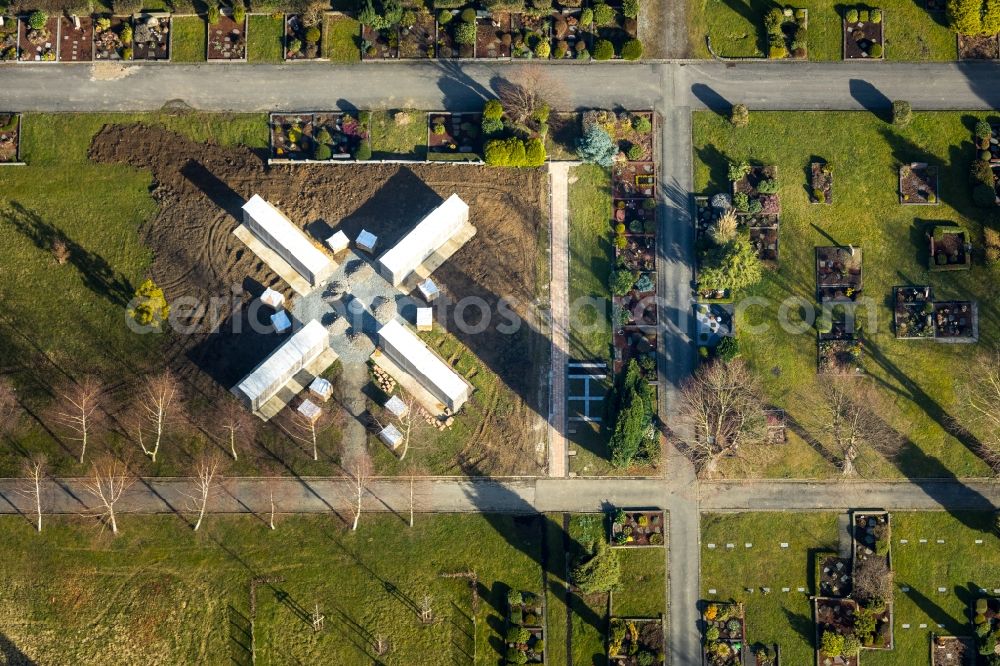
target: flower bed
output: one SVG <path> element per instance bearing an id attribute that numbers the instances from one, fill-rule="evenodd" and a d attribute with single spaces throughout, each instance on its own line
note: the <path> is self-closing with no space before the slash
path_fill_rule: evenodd
<path id="1" fill-rule="evenodd" d="M 850 595 L 852 585 L 851 570 L 851 559 L 843 558 L 834 553 L 817 553 L 815 563 L 815 579 L 819 592 L 818 597 L 842 598 Z"/>
<path id="2" fill-rule="evenodd" d="M 381 29 L 377 29 L 367 25 L 362 25 L 361 31 L 362 43 L 362 58 L 366 60 L 395 59 L 399 57 L 399 35 L 395 26 Z"/>
<path id="3" fill-rule="evenodd" d="M 884 31 L 883 14 L 880 9 L 858 8 L 850 8 L 845 11 L 843 23 L 843 51 L 845 59 L 859 59 L 880 60 L 884 59 Z"/>
<path id="4" fill-rule="evenodd" d="M 856 339 L 841 339 L 837 340 L 818 340 L 818 373 L 831 375 L 856 376 L 863 374 L 862 355 L 863 346 L 861 341 Z"/>
<path id="5" fill-rule="evenodd" d="M 247 54 L 247 40 L 248 18 L 244 15 L 242 23 L 238 23 L 232 16 L 222 13 L 217 23 L 207 25 L 207 60 L 239 61 L 246 60 Z"/>
<path id="6" fill-rule="evenodd" d="M 170 15 L 165 13 L 143 14 L 134 20 L 133 36 L 134 50 L 134 60 L 141 61 L 164 61 L 169 60 L 170 56 L 169 50 L 171 23 Z"/>
<path id="7" fill-rule="evenodd" d="M 582 117 L 582 129 L 584 134 L 594 126 L 601 127 L 618 146 L 619 153 L 615 161 L 652 162 L 654 145 L 653 125 L 654 117 L 651 111 L 630 112 L 626 111 L 618 112 L 603 110 L 586 111 Z"/>
<path id="8" fill-rule="evenodd" d="M 663 622 L 659 619 L 633 618 L 611 618 L 608 643 L 608 659 L 613 664 L 625 666 L 641 666 L 663 664 L 665 660 L 665 646 Z"/>
<path id="9" fill-rule="evenodd" d="M 764 22 L 768 37 L 768 58 L 773 59 L 781 59 L 790 58 L 803 60 L 808 58 L 807 30 L 808 26 L 808 10 L 803 8 L 779 7 L 774 7 L 765 15 Z"/>
<path id="10" fill-rule="evenodd" d="M 631 271 L 655 271 L 656 244 L 654 235 L 627 235 L 625 239 L 625 244 L 621 247 L 616 246 L 615 250 L 616 264 L 621 267 Z"/>
<path id="11" fill-rule="evenodd" d="M 314 146 L 312 136 L 314 131 L 312 114 L 271 114 L 271 153 L 273 158 L 289 160 L 299 160 L 310 159 L 313 154 Z"/>
<path id="12" fill-rule="evenodd" d="M 752 217 L 759 216 L 763 218 L 774 218 L 773 222 L 777 224 L 777 217 L 780 213 L 780 201 L 777 192 L 777 166 L 750 166 L 743 163 L 730 165 L 729 174 L 732 182 L 733 198 L 733 206 L 739 215 Z"/>
<path id="13" fill-rule="evenodd" d="M 850 599 L 816 597 L 814 601 L 814 613 L 816 628 L 817 664 L 821 666 L 858 666 L 859 661 L 858 652 L 860 648 L 856 638 L 852 639 L 851 650 L 844 654 L 847 636 L 854 637 L 854 624 L 858 606 L 854 600 Z"/>
<path id="14" fill-rule="evenodd" d="M 480 128 L 483 115 L 474 113 L 428 113 L 428 159 L 444 161 L 479 161 L 482 145 Z"/>
<path id="15" fill-rule="evenodd" d="M 322 52 L 322 21 L 313 22 L 304 15 L 294 14 L 288 14 L 285 18 L 285 60 L 293 61 L 302 60 L 313 60 L 320 59 Z"/>
<path id="16" fill-rule="evenodd" d="M 129 61 L 133 59 L 133 32 L 129 17 L 101 16 L 95 20 L 94 35 L 94 60 L 118 60 Z"/>
<path id="17" fill-rule="evenodd" d="M 645 199 L 655 197 L 656 182 L 655 167 L 654 162 L 623 162 L 617 161 L 612 167 L 612 195 L 614 199 Z"/>
<path id="18" fill-rule="evenodd" d="M 998 649 L 998 633 L 1000 633 L 1000 599 L 994 598 L 981 597 L 974 600 L 971 604 L 970 613 L 973 620 L 974 631 L 979 654 L 996 654 Z"/>
<path id="19" fill-rule="evenodd" d="M 972 342 L 978 339 L 978 315 L 976 303 L 967 301 L 934 302 L 934 322 L 935 338 L 953 341 L 961 341 Z"/>
<path id="20" fill-rule="evenodd" d="M 313 140 L 315 146 L 313 160 L 364 160 L 370 158 L 371 152 L 369 141 L 368 112 L 362 112 L 358 114 L 344 113 L 314 113 L 312 125 L 314 129 Z"/>
<path id="21" fill-rule="evenodd" d="M 967 270 L 971 268 L 971 247 L 968 234 L 963 228 L 952 226 L 936 226 L 928 237 L 929 245 L 930 271 L 944 271 Z"/>
<path id="22" fill-rule="evenodd" d="M 929 286 L 905 286 L 903 287 L 894 287 L 894 314 L 895 336 L 899 339 L 930 339 L 934 337 L 932 290 Z"/>
<path id="23" fill-rule="evenodd" d="M 959 34 L 957 37 L 957 47 L 959 60 L 992 60 L 1000 58 L 1000 40 L 997 35 L 978 35 L 972 36 Z"/>
<path id="24" fill-rule="evenodd" d="M 555 59 L 573 59 L 579 57 L 580 53 L 587 50 L 584 28 L 579 24 L 582 12 L 579 8 L 564 8 L 552 13 L 551 42 L 551 51 L 550 58 Z"/>
<path id="25" fill-rule="evenodd" d="M 507 663 L 544 663 L 544 610 L 540 597 L 534 593 L 511 590 L 508 594 L 507 634 L 505 638 Z"/>
<path id="26" fill-rule="evenodd" d="M 616 233 L 627 234 L 655 234 L 657 230 L 656 223 L 656 198 L 640 199 L 633 199 L 624 200 L 618 199 L 613 201 L 613 222 Z M 619 226 L 624 224 L 624 230 Z"/>
<path id="27" fill-rule="evenodd" d="M 20 125 L 21 118 L 20 114 L 12 113 L 4 113 L 0 115 L 0 164 L 16 164 L 20 162 L 19 155 Z"/>
<path id="28" fill-rule="evenodd" d="M 31 62 L 55 62 L 57 58 L 57 37 L 59 20 L 57 16 L 49 16 L 42 27 L 34 28 L 29 23 L 30 17 L 24 16 L 19 19 L 20 60 Z"/>
<path id="29" fill-rule="evenodd" d="M 753 664 L 756 666 L 781 666 L 780 651 L 780 646 L 777 644 L 768 645 L 756 644 L 750 648 L 754 659 Z"/>
<path id="30" fill-rule="evenodd" d="M 812 162 L 810 165 L 810 202 L 816 204 L 832 204 L 832 177 L 833 169 L 832 165 L 826 162 Z"/>
<path id="31" fill-rule="evenodd" d="M 612 516 L 609 535 L 609 541 L 613 546 L 620 547 L 663 546 L 665 533 L 664 512 L 660 511 L 626 510 L 619 509 Z"/>
<path id="32" fill-rule="evenodd" d="M 477 18 L 476 25 L 475 57 L 487 59 L 507 58 L 511 57 L 512 44 L 511 27 L 511 16 L 509 12 L 498 11 L 485 18 Z"/>
<path id="33" fill-rule="evenodd" d="M 930 166 L 925 163 L 910 163 L 899 168 L 899 199 L 901 204 L 908 205 L 938 205 L 938 170 L 936 166 Z"/>
<path id="34" fill-rule="evenodd" d="M 822 301 L 831 300 L 835 301 L 856 300 L 863 289 L 862 256 L 862 248 L 833 246 L 816 247 L 816 278 L 818 298 Z"/>
<path id="35" fill-rule="evenodd" d="M 615 322 L 615 333 L 613 337 L 614 355 L 613 367 L 615 374 L 622 372 L 627 366 L 630 360 L 635 359 L 638 363 L 644 377 L 651 382 L 656 381 L 656 361 L 657 335 L 655 331 L 643 330 L 636 328 L 628 328 Z"/>
<path id="36" fill-rule="evenodd" d="M 412 25 L 406 26 L 400 25 L 398 41 L 398 57 L 404 59 L 417 59 L 434 58 L 436 54 L 436 24 L 434 16 L 425 9 L 414 12 L 414 21 Z"/>
<path id="37" fill-rule="evenodd" d="M 92 17 L 86 16 L 79 17 L 79 29 L 71 18 L 64 16 L 60 18 L 59 32 L 60 36 L 60 44 L 58 52 L 58 58 L 60 62 L 87 62 L 93 60 L 93 44 L 94 22 Z"/>
<path id="38" fill-rule="evenodd" d="M 4 22 L 0 29 L 0 61 L 13 61 L 18 59 L 19 52 L 17 46 L 19 27 L 20 22 L 8 16 L 3 16 Z"/>
<path id="39" fill-rule="evenodd" d="M 746 644 L 745 611 L 742 603 L 713 603 L 708 603 L 702 615 L 705 635 L 704 650 L 705 659 L 709 666 L 742 666 Z"/>
<path id="40" fill-rule="evenodd" d="M 931 659 L 931 666 L 975 666 L 976 645 L 974 639 L 970 637 L 940 636 L 932 635 L 930 655 Z"/>

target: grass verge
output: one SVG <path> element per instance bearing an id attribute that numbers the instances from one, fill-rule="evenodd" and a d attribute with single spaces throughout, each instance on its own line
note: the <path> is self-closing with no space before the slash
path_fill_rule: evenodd
<path id="1" fill-rule="evenodd" d="M 172 62 L 204 62 L 206 58 L 206 22 L 201 16 L 179 16 L 172 19 L 171 58 Z"/>

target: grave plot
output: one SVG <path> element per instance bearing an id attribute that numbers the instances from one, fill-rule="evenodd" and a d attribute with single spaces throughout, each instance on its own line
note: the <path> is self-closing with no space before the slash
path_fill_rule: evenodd
<path id="1" fill-rule="evenodd" d="M 484 17 L 477 17 L 476 25 L 475 57 L 486 59 L 509 58 L 511 57 L 513 39 L 511 33 L 511 13 L 504 11 L 495 11 Z"/>
<path id="2" fill-rule="evenodd" d="M 620 374 L 632 359 L 636 360 L 645 378 L 651 382 L 656 381 L 656 359 L 657 335 L 655 331 L 644 331 L 634 328 L 626 328 L 616 323 L 613 341 L 614 349 L 614 374 Z"/>
<path id="3" fill-rule="evenodd" d="M 753 666 L 781 666 L 780 651 L 780 647 L 778 644 L 766 645 L 757 643 L 749 647 L 753 657 Z"/>
<path id="4" fill-rule="evenodd" d="M 990 123 L 986 123 L 989 129 L 989 133 L 981 136 L 974 135 L 974 141 L 979 159 L 988 161 L 992 164 L 1000 164 L 1000 125 Z"/>
<path id="5" fill-rule="evenodd" d="M 614 547 L 662 546 L 664 542 L 665 525 L 663 511 L 652 511 L 620 509 L 612 514 L 608 540 Z"/>
<path id="6" fill-rule="evenodd" d="M 598 2 L 593 5 L 594 15 L 594 22 L 592 42 L 592 52 L 595 60 L 621 59 L 624 44 L 637 37 L 637 21 L 624 15 L 621 6 Z"/>
<path id="7" fill-rule="evenodd" d="M 858 666 L 859 660 L 860 642 L 853 632 L 859 604 L 852 599 L 816 597 L 813 604 L 816 629 L 816 665 L 821 666 Z"/>
<path id="8" fill-rule="evenodd" d="M 769 59 L 808 59 L 807 31 L 808 27 L 808 10 L 803 8 L 782 7 L 773 7 L 764 18 L 764 26 L 767 32 L 768 49 L 767 53 Z"/>
<path id="9" fill-rule="evenodd" d="M 899 167 L 899 199 L 901 204 L 908 205 L 936 205 L 938 201 L 938 168 L 921 162 L 915 162 Z"/>
<path id="10" fill-rule="evenodd" d="M 55 62 L 57 58 L 58 32 L 59 20 L 57 16 L 49 17 L 42 12 L 37 11 L 28 16 L 22 16 L 18 21 L 19 36 L 20 60 L 24 62 Z"/>
<path id="11" fill-rule="evenodd" d="M 614 199 L 645 199 L 655 197 L 656 179 L 654 162 L 615 162 L 612 168 L 612 195 Z"/>
<path id="12" fill-rule="evenodd" d="M 786 412 L 782 409 L 772 408 L 764 410 L 767 432 L 767 442 L 774 444 L 782 444 L 787 442 L 786 423 Z"/>
<path id="13" fill-rule="evenodd" d="M 825 162 L 812 162 L 810 165 L 810 203 L 819 204 L 832 204 L 832 180 L 833 168 L 832 164 Z"/>
<path id="14" fill-rule="evenodd" d="M 857 299 L 863 288 L 862 261 L 862 249 L 853 247 L 825 246 L 816 248 L 816 274 L 817 294 L 820 301 L 852 301 Z"/>
<path id="15" fill-rule="evenodd" d="M 719 193 L 711 196 L 701 195 L 694 197 L 696 206 L 696 231 L 699 236 L 709 233 L 716 222 L 722 215 L 725 211 L 732 209 L 732 198 L 729 194 Z"/>
<path id="16" fill-rule="evenodd" d="M 931 639 L 931 666 L 976 666 L 976 647 L 974 639 L 970 637 L 942 636 L 933 635 Z"/>
<path id="17" fill-rule="evenodd" d="M 313 115 L 313 159 L 321 161 L 332 160 L 368 159 L 371 153 L 369 141 L 368 113 L 363 112 L 357 115 L 348 113 L 317 113 Z"/>
<path id="18" fill-rule="evenodd" d="M 428 113 L 428 159 L 442 161 L 479 161 L 482 146 L 480 128 L 483 115 L 476 113 Z"/>
<path id="19" fill-rule="evenodd" d="M 778 250 L 779 238 L 779 228 L 777 224 L 765 226 L 749 226 L 749 236 L 751 245 L 756 251 L 758 258 L 770 267 L 776 268 L 778 264 L 779 254 Z"/>
<path id="20" fill-rule="evenodd" d="M 608 392 L 608 382 L 607 365 L 602 362 L 573 361 L 568 364 L 567 383 L 568 421 L 595 423 L 602 423 L 606 397 Z"/>
<path id="21" fill-rule="evenodd" d="M 549 31 L 547 24 L 547 17 L 531 15 L 522 13 L 513 15 L 511 24 L 512 38 L 512 44 L 511 57 L 521 59 L 546 59 L 551 55 Z"/>
<path id="22" fill-rule="evenodd" d="M 843 23 L 843 49 L 844 59 L 858 59 L 879 60 L 884 59 L 884 30 L 883 15 L 881 9 L 857 8 L 850 8 L 845 11 Z"/>
<path id="23" fill-rule="evenodd" d="M 852 588 L 851 569 L 851 558 L 842 558 L 834 553 L 819 552 L 815 556 L 815 579 L 820 597 L 844 598 L 849 596 Z"/>
<path id="24" fill-rule="evenodd" d="M 544 663 L 544 629 L 545 617 L 542 597 L 536 593 L 512 590 L 508 593 L 507 606 L 508 604 L 507 625 L 505 640 L 507 662 L 512 663 Z"/>
<path id="25" fill-rule="evenodd" d="M 616 264 L 620 267 L 630 271 L 641 271 L 650 272 L 655 271 L 656 240 L 654 235 L 624 235 L 624 242 L 616 245 L 615 250 Z"/>
<path id="26" fill-rule="evenodd" d="M 957 41 L 958 56 L 959 60 L 992 60 L 1000 58 L 1000 42 L 997 35 L 966 35 L 958 34 Z"/>
<path id="27" fill-rule="evenodd" d="M 657 230 L 656 223 L 656 198 L 640 199 L 613 200 L 614 222 L 616 234 L 655 234 Z M 619 232 L 623 224 L 624 228 Z"/>
<path id="28" fill-rule="evenodd" d="M 986 655 L 997 654 L 998 647 L 1000 647 L 1000 598 L 981 597 L 974 600 L 971 605 L 974 630 L 979 655 Z"/>
<path id="29" fill-rule="evenodd" d="M 707 604 L 702 615 L 704 622 L 704 654 L 706 663 L 712 666 L 742 666 L 745 655 L 746 643 L 745 610 L 742 603 L 723 603 L 713 602 Z"/>
<path id="30" fill-rule="evenodd" d="M 170 33 L 172 25 L 170 15 L 166 13 L 157 13 L 155 14 L 142 14 L 134 18 L 133 37 L 134 60 L 141 61 L 168 61 L 170 57 L 169 51 Z"/>
<path id="31" fill-rule="evenodd" d="M 822 374 L 848 376 L 861 376 L 864 372 L 862 361 L 862 341 L 855 339 L 844 339 L 824 340 L 818 339 L 818 360 L 817 373 Z"/>
<path id="32" fill-rule="evenodd" d="M 131 61 L 133 58 L 133 32 L 130 17 L 100 16 L 95 20 L 94 35 L 94 60 Z"/>
<path id="33" fill-rule="evenodd" d="M 891 552 L 891 516 L 886 511 L 871 512 L 855 512 L 851 514 L 853 558 L 852 570 L 853 582 L 852 598 L 858 602 L 853 630 L 865 649 L 891 650 L 893 646 L 892 621 L 893 604 L 892 595 L 893 586 Z"/>
<path id="34" fill-rule="evenodd" d="M 93 60 L 93 48 L 94 20 L 91 16 L 71 17 L 61 16 L 59 28 L 60 42 L 58 52 L 58 62 L 87 62 Z"/>
<path id="35" fill-rule="evenodd" d="M 20 130 L 21 115 L 14 113 L 0 113 L 0 164 L 20 164 L 19 150 Z"/>
<path id="36" fill-rule="evenodd" d="M 932 301 L 932 289 L 928 286 L 898 286 L 893 289 L 895 335 L 897 339 L 932 339 L 935 333 L 934 320 L 934 305 Z"/>
<path id="37" fill-rule="evenodd" d="M 780 213 L 780 202 L 778 194 L 777 166 L 750 166 L 745 163 L 730 164 L 729 172 L 733 194 L 733 206 L 739 215 L 748 219 L 748 224 L 762 226 L 777 224 Z"/>
<path id="38" fill-rule="evenodd" d="M 609 663 L 619 666 L 651 666 L 664 663 L 664 629 L 662 620 L 650 618 L 611 618 L 609 627 L 608 654 Z"/>
<path id="39" fill-rule="evenodd" d="M 934 324 L 935 338 L 944 342 L 953 342 L 972 343 L 978 340 L 978 310 L 976 302 L 962 301 L 934 302 Z"/>
<path id="40" fill-rule="evenodd" d="M 462 57 L 461 48 L 453 35 L 453 30 L 448 27 L 453 23 L 459 23 L 459 10 L 444 10 L 438 15 L 436 31 L 437 55 L 438 58 L 449 59 Z"/>
<path id="41" fill-rule="evenodd" d="M 582 12 L 579 8 L 563 8 L 552 13 L 551 42 L 551 58 L 557 60 L 572 59 L 578 56 L 578 45 L 582 44 L 586 50 L 586 43 L 584 39 L 584 33 L 579 23 Z"/>
<path id="42" fill-rule="evenodd" d="M 929 247 L 930 271 L 946 271 L 969 270 L 971 266 L 972 245 L 969 241 L 969 234 L 963 229 L 956 226 L 935 226 L 928 236 Z"/>
<path id="43" fill-rule="evenodd" d="M 653 126 L 654 118 L 653 113 L 649 111 L 630 112 L 626 111 L 618 112 L 602 110 L 585 111 L 582 117 L 582 129 L 585 134 L 592 126 L 597 126 L 604 130 L 618 146 L 619 151 L 618 160 L 633 162 L 654 162 Z"/>
<path id="44" fill-rule="evenodd" d="M 304 60 L 315 60 L 320 59 L 322 52 L 322 21 L 313 23 L 303 15 L 297 14 L 288 14 L 285 18 L 285 60 L 295 61 Z"/>
<path id="45" fill-rule="evenodd" d="M 404 59 L 421 59 L 434 58 L 436 54 L 436 23 L 434 17 L 428 10 L 414 12 L 414 23 L 409 26 L 400 25 L 398 41 L 398 57 Z"/>
<path id="46" fill-rule="evenodd" d="M 612 296 L 613 308 L 617 323 L 621 326 L 628 327 L 648 327 L 655 326 L 657 322 L 657 307 L 655 289 L 655 273 L 631 273 L 635 279 L 632 288 L 623 296 Z"/>
<path id="47" fill-rule="evenodd" d="M 247 57 L 247 40 L 248 18 L 245 14 L 239 23 L 232 15 L 222 12 L 217 23 L 213 24 L 207 22 L 207 61 L 245 61 Z"/>
<path id="48" fill-rule="evenodd" d="M 698 346 L 713 347 L 717 346 L 723 337 L 732 337 L 734 333 L 733 326 L 733 315 L 734 309 L 732 304 L 710 304 L 702 303 L 695 306 L 695 313 L 697 324 Z"/>
<path id="49" fill-rule="evenodd" d="M 273 158 L 287 160 L 301 160 L 311 158 L 314 152 L 314 144 L 312 136 L 314 131 L 313 118 L 312 114 L 271 114 L 271 153 Z"/>
<path id="50" fill-rule="evenodd" d="M 3 24 L 0 28 L 0 61 L 13 61 L 17 60 L 19 54 L 17 45 L 19 28 L 19 21 L 11 17 L 0 15 L 3 20 Z"/>
<path id="51" fill-rule="evenodd" d="M 362 39 L 362 58 L 368 60 L 391 59 L 397 59 L 400 54 L 399 43 L 400 45 L 399 35 L 396 26 L 382 29 L 377 29 L 364 24 L 361 31 Z"/>

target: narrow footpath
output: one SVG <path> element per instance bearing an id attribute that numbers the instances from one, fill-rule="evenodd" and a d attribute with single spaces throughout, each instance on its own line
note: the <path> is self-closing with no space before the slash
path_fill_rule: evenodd
<path id="1" fill-rule="evenodd" d="M 569 278 L 568 213 L 568 186 L 569 170 L 573 163 L 567 162 L 549 162 L 548 166 L 550 182 L 550 250 L 551 262 L 550 293 L 551 333 L 549 446 L 548 477 L 566 477 L 568 469 L 566 433 L 567 419 L 566 386 L 566 370 L 568 363 L 569 325 L 569 307 L 568 282 Z"/>

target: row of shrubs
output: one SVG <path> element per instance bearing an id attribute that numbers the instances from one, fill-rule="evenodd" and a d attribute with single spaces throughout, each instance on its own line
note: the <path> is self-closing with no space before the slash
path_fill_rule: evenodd
<path id="1" fill-rule="evenodd" d="M 868 23 L 879 24 L 882 20 L 882 11 L 878 9 L 849 8 L 845 13 L 845 19 L 848 24 L 861 23 Z"/>
<path id="2" fill-rule="evenodd" d="M 803 58 L 807 56 L 807 45 L 806 10 L 788 8 L 774 7 L 765 15 L 764 22 L 768 37 L 768 57 L 772 59 L 783 59 L 792 56 L 796 58 Z"/>
<path id="3" fill-rule="evenodd" d="M 990 142 L 992 135 L 992 129 L 989 123 L 984 120 L 979 120 L 976 124 L 974 132 L 976 145 L 978 153 L 973 163 L 970 174 L 973 200 L 977 206 L 988 208 L 996 206 L 996 181 L 991 163 Z"/>

